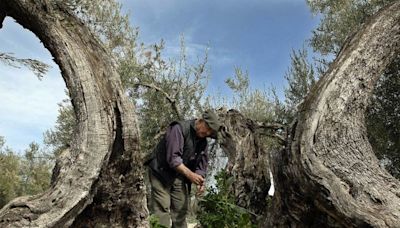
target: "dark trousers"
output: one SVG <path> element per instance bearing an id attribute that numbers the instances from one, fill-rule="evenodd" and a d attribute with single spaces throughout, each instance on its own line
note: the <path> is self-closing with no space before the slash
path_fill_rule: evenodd
<path id="1" fill-rule="evenodd" d="M 151 174 L 151 170 L 150 172 L 151 196 L 151 206 L 152 212 L 159 219 L 159 223 L 169 228 L 172 220 L 172 228 L 187 228 L 186 218 L 188 210 L 189 200 L 189 194 L 187 185 L 181 178 L 176 178 L 173 183 L 171 187 L 165 187 L 158 179 L 158 178 Z"/>

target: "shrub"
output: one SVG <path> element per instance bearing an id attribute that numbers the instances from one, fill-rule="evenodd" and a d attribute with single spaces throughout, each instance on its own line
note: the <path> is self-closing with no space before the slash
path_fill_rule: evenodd
<path id="1" fill-rule="evenodd" d="M 252 217 L 251 213 L 247 210 L 235 204 L 234 196 L 229 191 L 229 187 L 234 181 L 233 177 L 228 177 L 228 174 L 224 171 L 220 171 L 216 176 L 216 187 L 211 187 L 206 194 L 203 199 L 199 200 L 199 206 L 200 208 L 197 215 L 197 218 L 202 227 L 235 228 L 252 228 L 257 226 L 252 223 L 251 217 Z"/>

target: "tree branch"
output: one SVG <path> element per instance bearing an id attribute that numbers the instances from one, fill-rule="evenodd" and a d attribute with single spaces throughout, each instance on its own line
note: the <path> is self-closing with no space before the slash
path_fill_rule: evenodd
<path id="1" fill-rule="evenodd" d="M 19 68 L 18 64 L 26 67 L 34 73 L 39 79 L 43 78 L 43 75 L 47 72 L 50 67 L 51 66 L 38 60 L 32 59 L 23 59 L 17 58 L 11 55 L 11 53 L 0 53 L 0 61 L 6 64 L 7 65 L 14 67 Z M 0 16 L 0 22 L 1 20 L 1 14 Z"/>
<path id="2" fill-rule="evenodd" d="M 182 119 L 182 116 L 179 110 L 179 109 L 176 104 L 176 100 L 173 98 L 166 92 L 161 88 L 153 84 L 151 84 L 140 82 L 138 82 L 133 84 L 135 86 L 141 86 L 152 89 L 156 90 L 156 91 L 161 93 L 168 101 L 171 105 L 176 114 L 178 119 Z"/>
<path id="3" fill-rule="evenodd" d="M 257 130 L 260 131 L 259 134 L 265 136 L 272 137 L 277 139 L 279 144 L 282 145 L 286 145 L 287 139 L 286 141 L 286 136 L 284 135 L 279 134 L 279 131 L 281 131 L 285 132 L 286 126 L 278 123 L 271 123 L 259 122 L 255 122 L 253 127 Z"/>
<path id="4" fill-rule="evenodd" d="M 285 129 L 285 125 L 284 125 L 277 123 L 269 123 L 261 122 L 257 122 L 256 121 L 255 126 L 258 129 L 275 130 L 283 130 Z"/>

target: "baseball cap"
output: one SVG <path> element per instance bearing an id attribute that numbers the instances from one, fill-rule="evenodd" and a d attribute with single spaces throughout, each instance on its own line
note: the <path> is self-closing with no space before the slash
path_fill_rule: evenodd
<path id="1" fill-rule="evenodd" d="M 218 118 L 218 116 L 211 110 L 207 110 L 203 113 L 202 117 L 210 128 L 214 130 L 216 134 L 219 131 L 222 125 Z"/>

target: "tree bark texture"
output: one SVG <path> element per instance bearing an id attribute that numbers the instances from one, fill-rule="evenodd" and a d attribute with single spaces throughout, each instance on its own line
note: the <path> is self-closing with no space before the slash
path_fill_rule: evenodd
<path id="1" fill-rule="evenodd" d="M 71 144 L 71 148 L 63 153 L 63 158 L 57 164 L 57 168 L 51 188 L 42 194 L 34 196 L 17 198 L 0 210 L 0 227 L 141 227 L 148 226 L 144 179 L 142 175 L 143 171 L 138 140 L 139 136 L 137 122 L 133 106 L 126 97 L 111 57 L 83 23 L 59 1 L 34 0 L 0 0 L 0 15 L 6 15 L 12 17 L 20 24 L 34 33 L 51 53 L 55 61 L 60 67 L 63 78 L 69 90 L 78 122 L 78 131 Z"/>
<path id="2" fill-rule="evenodd" d="M 219 110 L 218 114 L 225 128 L 222 132 L 223 136 L 220 144 L 228 159 L 226 170 L 235 180 L 229 188 L 232 193 L 236 198 L 236 204 L 247 209 L 254 214 L 261 216 L 267 211 L 265 209 L 268 204 L 268 191 L 270 187 L 269 160 L 269 154 L 261 138 L 257 123 L 245 117 L 236 110 L 228 110 L 230 111 Z"/>
<path id="3" fill-rule="evenodd" d="M 265 224 L 266 227 L 400 227 L 400 183 L 385 170 L 381 168 L 368 140 L 365 126 L 364 115 L 374 85 L 385 69 L 400 53 L 400 2 L 398 1 L 381 11 L 367 22 L 351 39 L 344 47 L 328 71 L 319 81 L 302 104 L 297 119 L 293 125 L 288 138 L 288 147 L 280 153 L 274 153 L 271 160 L 274 177 L 276 184 L 276 193 L 270 210 L 271 214 Z"/>

